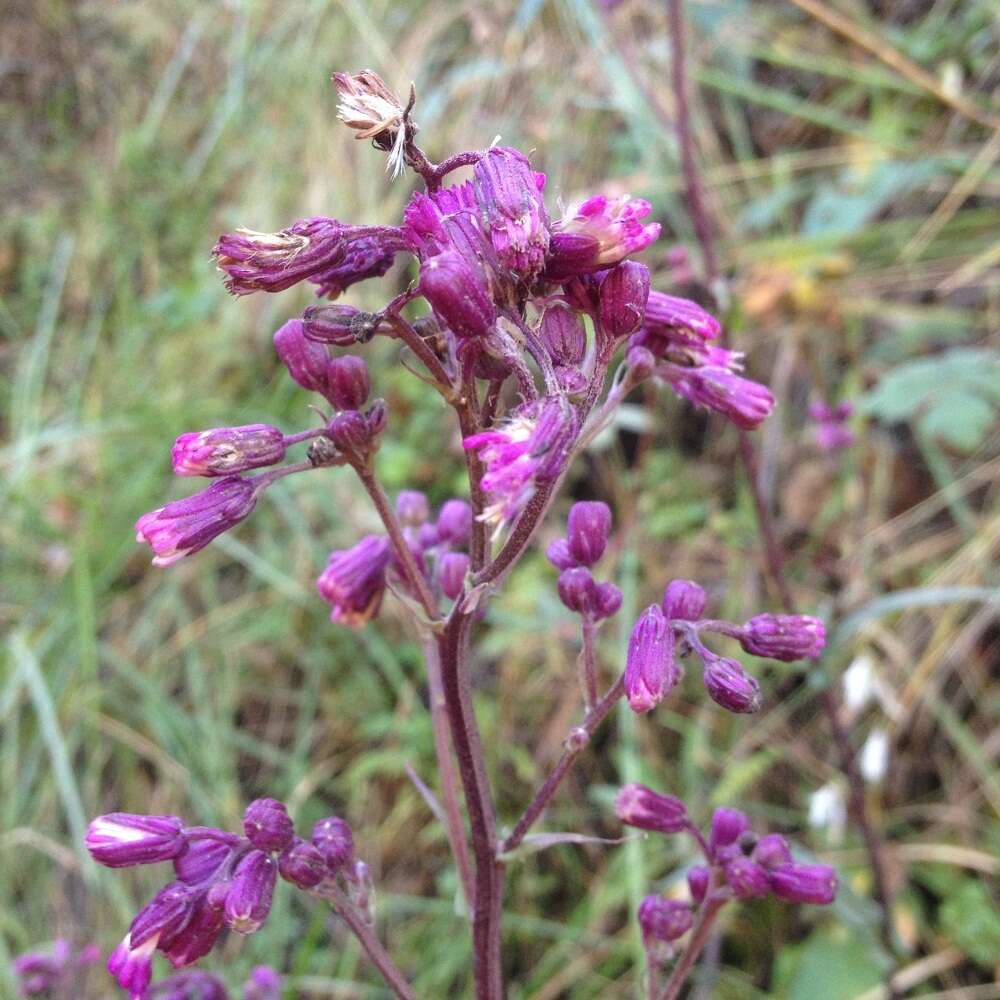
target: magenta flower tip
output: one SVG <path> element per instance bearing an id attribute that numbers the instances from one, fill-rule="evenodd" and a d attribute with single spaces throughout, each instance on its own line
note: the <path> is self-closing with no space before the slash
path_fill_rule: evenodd
<path id="1" fill-rule="evenodd" d="M 682 670 L 675 657 L 674 650 L 675 645 L 674 632 L 659 606 L 651 605 L 641 614 L 632 631 L 629 642 L 624 678 L 625 691 L 631 708 L 638 713 L 649 712 L 675 687 L 682 677 Z"/>
<path id="2" fill-rule="evenodd" d="M 727 847 L 735 843 L 741 835 L 749 829 L 749 818 L 741 811 L 721 806 L 714 811 L 711 821 L 709 841 L 709 846 L 713 854 L 721 848 Z"/>
<path id="3" fill-rule="evenodd" d="M 828 905 L 835 900 L 839 886 L 836 870 L 829 866 L 788 863 L 779 866 L 770 872 L 771 889 L 777 897 L 785 901 Z"/>
<path id="4" fill-rule="evenodd" d="M 266 851 L 254 850 L 243 857 L 236 866 L 231 884 L 225 897 L 224 914 L 226 924 L 238 934 L 252 934 L 261 927 L 270 910 L 277 874 L 277 864 Z"/>
<path id="5" fill-rule="evenodd" d="M 667 618 L 673 620 L 695 621 L 703 617 L 707 601 L 707 596 L 703 588 L 693 581 L 680 579 L 676 579 L 669 582 L 666 586 L 661 606 Z"/>
<path id="6" fill-rule="evenodd" d="M 570 509 L 566 541 L 569 553 L 577 565 L 593 566 L 603 555 L 612 528 L 612 515 L 608 505 L 599 501 L 576 502 Z"/>
<path id="7" fill-rule="evenodd" d="M 666 899 L 662 896 L 650 895 L 643 899 L 638 910 L 638 919 L 644 942 L 648 949 L 654 942 L 671 942 L 683 936 L 693 926 L 693 914 L 691 908 L 687 903 Z"/>
<path id="8" fill-rule="evenodd" d="M 183 825 L 179 817 L 171 816 L 149 816 L 121 813 L 114 813 L 97 817 L 90 822 L 85 839 L 85 845 L 95 861 L 107 867 L 116 868 L 155 863 L 173 859 L 185 849 L 186 842 L 182 833 Z"/>
<path id="9" fill-rule="evenodd" d="M 788 662 L 819 656 L 826 644 L 825 625 L 820 618 L 804 615 L 760 614 L 751 619 L 744 625 L 740 639 L 741 644 L 746 651 L 754 655 Z"/>

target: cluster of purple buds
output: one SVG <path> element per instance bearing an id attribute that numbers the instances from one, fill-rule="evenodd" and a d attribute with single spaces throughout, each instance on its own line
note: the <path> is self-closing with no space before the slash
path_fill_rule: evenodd
<path id="1" fill-rule="evenodd" d="M 628 784 L 621 789 L 615 801 L 616 814 L 623 823 L 642 830 L 666 834 L 685 833 L 693 837 L 706 862 L 691 868 L 687 877 L 692 903 L 649 896 L 641 903 L 638 918 L 650 957 L 663 958 L 657 948 L 681 937 L 693 924 L 693 908 L 708 901 L 715 905 L 734 899 L 748 899 L 771 895 L 783 901 L 826 905 L 833 902 L 837 894 L 838 880 L 836 870 L 826 865 L 794 862 L 788 841 L 782 835 L 770 834 L 759 837 L 750 831 L 749 817 L 737 810 L 728 808 L 715 809 L 707 839 L 690 818 L 684 802 L 673 796 L 660 794 L 641 784 Z"/>
<path id="2" fill-rule="evenodd" d="M 144 1000 L 230 1000 L 231 995 L 222 979 L 214 974 L 195 970 L 178 973 L 156 983 L 147 990 Z M 280 975 L 269 966 L 259 966 L 254 968 L 241 993 L 242 1000 L 281 1000 L 282 984 Z"/>
<path id="3" fill-rule="evenodd" d="M 469 557 L 466 551 L 470 537 L 473 517 L 471 506 L 465 501 L 453 499 L 443 504 L 435 521 L 430 521 L 430 511 L 426 495 L 416 491 L 402 491 L 397 499 L 396 508 L 405 541 L 414 559 L 417 570 L 431 589 L 448 599 L 455 599 L 463 590 L 469 565 Z M 317 588 L 321 596 L 331 606 L 331 621 L 352 628 L 360 628 L 377 614 L 389 582 L 407 592 L 409 584 L 397 561 L 388 538 L 383 535 L 367 535 L 350 548 L 331 552 L 326 567 L 317 580 Z"/>
<path id="4" fill-rule="evenodd" d="M 839 451 L 849 447 L 855 443 L 856 438 L 848 423 L 854 412 L 854 405 L 849 401 L 843 401 L 838 404 L 832 405 L 822 402 L 812 403 L 809 408 L 809 416 L 814 425 L 813 431 L 815 440 L 820 449 L 829 453 Z"/>
<path id="5" fill-rule="evenodd" d="M 649 606 L 642 612 L 631 633 L 625 671 L 625 690 L 631 707 L 638 713 L 648 712 L 667 696 L 684 676 L 679 657 L 693 651 L 702 661 L 704 685 L 711 698 L 722 707 L 737 713 L 756 712 L 761 706 L 760 685 L 736 659 L 721 656 L 706 647 L 699 636 L 703 632 L 713 632 L 737 640 L 745 651 L 755 656 L 787 661 L 816 658 L 825 646 L 825 629 L 822 620 L 811 616 L 760 614 L 741 625 L 702 617 L 708 600 L 702 587 L 690 580 L 673 580 L 667 585 L 661 604 Z"/>
<path id="6" fill-rule="evenodd" d="M 96 945 L 86 945 L 77 952 L 66 939 L 58 939 L 53 943 L 51 950 L 27 952 L 16 957 L 12 965 L 14 976 L 18 981 L 20 996 L 26 998 L 40 998 L 46 1000 L 69 1000 L 71 989 L 76 994 L 88 969 L 100 960 L 100 952 Z"/>
<path id="7" fill-rule="evenodd" d="M 612 514 L 607 504 L 599 501 L 582 501 L 572 505 L 568 516 L 566 537 L 555 539 L 547 548 L 547 558 L 560 572 L 558 583 L 559 597 L 564 605 L 587 621 L 598 622 L 615 614 L 621 608 L 622 596 L 620 590 L 611 582 L 596 582 L 591 571 L 604 554 L 612 527 Z"/>
<path id="8" fill-rule="evenodd" d="M 367 868 L 355 859 L 352 834 L 346 822 L 333 816 L 316 824 L 310 842 L 296 836 L 292 820 L 281 802 L 268 798 L 255 800 L 245 810 L 243 836 L 210 827 L 185 827 L 180 817 L 114 813 L 95 818 L 88 828 L 85 844 L 96 862 L 112 869 L 170 861 L 175 875 L 134 918 L 128 933 L 107 962 L 109 971 L 134 1000 L 143 1000 L 151 982 L 153 954 L 160 950 L 177 969 L 188 966 L 211 951 L 225 928 L 240 934 L 252 934 L 262 926 L 269 913 L 278 876 L 301 889 L 321 891 L 323 882 L 343 877 L 349 884 L 367 876 Z"/>

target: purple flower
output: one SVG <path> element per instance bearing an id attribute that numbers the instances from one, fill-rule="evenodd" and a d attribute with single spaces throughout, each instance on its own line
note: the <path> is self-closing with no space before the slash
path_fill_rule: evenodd
<path id="1" fill-rule="evenodd" d="M 320 393 L 329 399 L 330 388 L 329 375 L 331 360 L 326 349 L 321 343 L 308 339 L 305 335 L 305 328 L 302 320 L 293 319 L 286 322 L 273 336 L 273 341 L 276 352 L 292 377 L 303 389 Z"/>
<path id="2" fill-rule="evenodd" d="M 666 617 L 672 620 L 695 621 L 703 616 L 707 601 L 706 593 L 702 587 L 693 581 L 680 579 L 676 579 L 669 582 L 665 590 L 661 606 Z"/>
<path id="3" fill-rule="evenodd" d="M 186 498 L 171 502 L 139 518 L 135 525 L 138 541 L 148 543 L 154 552 L 153 565 L 167 566 L 204 548 L 216 537 L 244 520 L 254 509 L 259 491 L 267 482 L 236 476 L 219 479 L 205 490 Z"/>
<path id="4" fill-rule="evenodd" d="M 225 841 L 206 838 L 188 841 L 184 850 L 173 859 L 173 867 L 178 879 L 188 885 L 197 885 L 211 881 L 233 854 L 233 845 Z M 233 841 L 240 839 L 233 836 Z"/>
<path id="5" fill-rule="evenodd" d="M 245 855 L 236 866 L 231 884 L 225 897 L 224 914 L 226 924 L 233 930 L 242 934 L 250 934 L 259 929 L 269 913 L 277 875 L 277 864 L 266 851 L 254 850 Z"/>
<path id="6" fill-rule="evenodd" d="M 743 430 L 753 430 L 769 415 L 775 404 L 774 397 L 767 387 L 737 375 L 725 367 L 706 365 L 694 368 L 682 368 L 672 365 L 661 365 L 657 370 L 670 382 L 676 392 L 694 405 L 706 407 L 722 414 Z"/>
<path id="7" fill-rule="evenodd" d="M 707 360 L 707 342 L 721 335 L 721 327 L 717 319 L 693 301 L 668 295 L 657 291 L 650 291 L 642 323 L 641 343 L 660 358 L 676 354 L 678 358 L 700 363 Z"/>
<path id="8" fill-rule="evenodd" d="M 559 538 L 550 543 L 546 550 L 546 555 L 548 559 L 557 569 L 566 570 L 576 567 L 578 564 L 570 552 L 568 540 L 564 538 Z"/>
<path id="9" fill-rule="evenodd" d="M 243 1000 L 280 1000 L 282 984 L 281 977 L 275 970 L 268 966 L 257 966 L 252 970 L 250 978 L 244 988 Z"/>
<path id="10" fill-rule="evenodd" d="M 749 827 L 749 819 L 745 814 L 738 810 L 725 807 L 715 809 L 711 820 L 709 840 L 709 848 L 714 856 L 719 849 L 727 847 L 735 843 Z"/>
<path id="11" fill-rule="evenodd" d="M 736 857 L 723 862 L 723 870 L 726 880 L 736 897 L 743 899 L 748 899 L 767 895 L 770 890 L 770 881 L 767 871 L 758 864 L 746 857 Z"/>
<path id="12" fill-rule="evenodd" d="M 600 286 L 598 308 L 599 332 L 604 342 L 604 350 L 608 351 L 619 341 L 635 332 L 642 321 L 650 288 L 650 273 L 646 266 L 634 261 L 623 261 L 607 274 Z"/>
<path id="13" fill-rule="evenodd" d="M 354 851 L 353 833 L 348 823 L 339 817 L 332 816 L 321 820 L 314 825 L 312 835 L 312 842 L 323 857 L 330 870 L 336 872 L 345 866 L 353 859 Z"/>
<path id="14" fill-rule="evenodd" d="M 91 821 L 85 839 L 85 844 L 92 857 L 99 863 L 111 869 L 160 862 L 174 858 L 185 849 L 186 843 L 182 833 L 183 822 L 176 816 L 148 816 L 123 813 L 114 813 L 100 816 Z"/>
<path id="15" fill-rule="evenodd" d="M 635 712 L 644 713 L 655 707 L 680 682 L 682 671 L 674 656 L 674 633 L 659 606 L 651 605 L 639 617 L 630 635 L 624 678 L 625 690 L 630 706 Z"/>
<path id="16" fill-rule="evenodd" d="M 173 471 L 179 476 L 222 476 L 276 464 L 285 458 L 285 438 L 280 429 L 266 424 L 252 424 L 234 427 L 218 428 L 182 434 L 176 440 L 172 450 Z"/>
<path id="17" fill-rule="evenodd" d="M 96 945 L 87 945 L 75 954 L 69 942 L 64 939 L 57 939 L 53 944 L 50 952 L 29 952 L 18 956 L 13 960 L 12 969 L 15 978 L 19 980 L 19 996 L 27 998 L 36 997 L 69 997 L 70 983 L 77 984 L 88 967 L 100 959 L 100 952 Z"/>
<path id="18" fill-rule="evenodd" d="M 448 552 L 441 555 L 438 567 L 438 573 L 442 592 L 448 599 L 455 599 L 460 595 L 464 587 L 470 561 L 469 556 L 464 553 Z"/>
<path id="19" fill-rule="evenodd" d="M 731 659 L 703 653 L 704 671 L 704 684 L 711 698 L 722 707 L 736 713 L 753 713 L 761 708 L 761 696 L 758 682 L 752 676 L 748 675 L 738 661 Z"/>
<path id="20" fill-rule="evenodd" d="M 528 158 L 514 148 L 493 147 L 475 164 L 473 183 L 482 218 L 502 269 L 516 278 L 529 283 L 539 275 L 544 265 L 549 243 L 549 220 L 541 194 L 545 177 L 532 171 Z"/>
<path id="21" fill-rule="evenodd" d="M 741 629 L 740 642 L 744 649 L 751 654 L 787 662 L 819 656 L 825 646 L 825 625 L 819 618 L 803 615 L 788 615 L 760 614 L 749 620 Z"/>
<path id="22" fill-rule="evenodd" d="M 647 201 L 626 196 L 615 198 L 599 195 L 589 199 L 568 211 L 562 220 L 555 224 L 550 255 L 546 272 L 549 277 L 558 280 L 612 266 L 632 254 L 642 251 L 659 236 L 661 226 L 657 223 L 642 224 L 642 220 L 650 214 L 651 206 Z"/>
<path id="23" fill-rule="evenodd" d="M 123 941 L 118 945 L 109 958 L 107 965 L 108 970 L 121 988 L 127 990 L 132 1000 L 143 1000 L 152 977 L 152 956 L 156 949 L 157 939 L 152 937 L 139 945 L 133 947 L 130 935 L 126 935 Z"/>
<path id="24" fill-rule="evenodd" d="M 383 276 L 393 264 L 397 253 L 407 247 L 401 230 L 390 227 L 369 227 L 370 231 L 366 231 L 360 227 L 351 227 L 345 239 L 342 256 L 338 262 L 309 275 L 308 280 L 317 286 L 317 294 L 335 300 L 350 286 L 370 278 Z"/>
<path id="25" fill-rule="evenodd" d="M 601 582 L 596 584 L 594 597 L 592 615 L 595 620 L 602 620 L 614 615 L 620 610 L 622 603 L 622 594 L 618 587 L 609 582 Z"/>
<path id="26" fill-rule="evenodd" d="M 486 468 L 481 484 L 492 503 L 484 512 L 483 519 L 499 528 L 515 520 L 533 496 L 539 484 L 551 482 L 563 471 L 577 428 L 574 413 L 561 398 L 549 398 L 524 405 L 510 415 L 498 428 L 467 437 L 463 441 L 464 448 L 477 451 Z"/>
<path id="27" fill-rule="evenodd" d="M 341 454 L 354 464 L 363 463 L 367 458 L 384 424 L 385 409 L 383 401 L 378 400 L 366 414 L 355 410 L 346 410 L 335 415 L 327 425 L 325 433 Z"/>
<path id="28" fill-rule="evenodd" d="M 415 193 L 404 212 L 403 230 L 409 247 L 422 261 L 446 251 L 455 251 L 484 279 L 500 267 L 492 244 L 480 225 L 480 211 L 472 182 L 462 184 L 443 188 L 431 194 Z"/>
<path id="29" fill-rule="evenodd" d="M 192 906 L 192 915 L 179 932 L 171 937 L 169 941 L 160 943 L 160 948 L 174 967 L 181 967 L 192 964 L 210 952 L 220 936 L 224 922 L 222 908 L 213 900 L 211 891 L 198 897 Z"/>
<path id="30" fill-rule="evenodd" d="M 693 925 L 693 914 L 691 908 L 687 903 L 666 899 L 661 896 L 651 895 L 643 899 L 638 910 L 638 918 L 645 946 L 649 948 L 656 942 L 668 942 L 676 940 L 683 936 Z"/>
<path id="31" fill-rule="evenodd" d="M 557 589 L 561 601 L 569 610 L 584 616 L 588 615 L 594 610 L 596 595 L 596 584 L 589 570 L 583 567 L 574 567 L 561 572 L 557 582 Z"/>
<path id="32" fill-rule="evenodd" d="M 217 976 L 201 971 L 188 971 L 173 975 L 151 987 L 146 994 L 145 1000 L 229 1000 L 229 995 L 223 982 Z"/>
<path id="33" fill-rule="evenodd" d="M 328 400 L 340 410 L 359 410 L 368 399 L 371 387 L 368 367 L 364 359 L 356 355 L 343 355 L 330 361 L 327 373 L 329 391 Z"/>
<path id="34" fill-rule="evenodd" d="M 607 504 L 599 501 L 586 501 L 573 504 L 568 515 L 567 542 L 569 552 L 577 565 L 592 566 L 602 558 L 610 533 L 612 524 L 611 511 Z"/>
<path id="35" fill-rule="evenodd" d="M 579 316 L 576 312 L 563 303 L 556 303 L 547 307 L 542 315 L 539 326 L 539 334 L 554 363 L 561 366 L 579 366 L 584 359 L 586 348 L 586 332 Z"/>
<path id="36" fill-rule="evenodd" d="M 687 876 L 687 880 L 690 892 L 693 900 L 700 903 L 706 896 L 711 880 L 711 872 L 709 868 L 703 865 L 697 865 L 688 870 Z"/>
<path id="37" fill-rule="evenodd" d="M 312 844 L 299 838 L 295 838 L 294 842 L 282 852 L 278 860 L 279 874 L 287 881 L 302 889 L 310 889 L 321 883 L 328 873 L 327 864 L 319 850 Z"/>
<path id="38" fill-rule="evenodd" d="M 838 878 L 835 869 L 829 866 L 788 863 L 774 868 L 770 873 L 771 889 L 778 898 L 786 901 L 818 904 L 825 905 L 834 902 L 838 888 Z"/>
<path id="39" fill-rule="evenodd" d="M 403 490 L 398 494 L 395 505 L 397 515 L 404 526 L 411 527 L 418 527 L 426 522 L 429 517 L 429 506 L 427 496 L 423 492 L 411 490 Z"/>
<path id="40" fill-rule="evenodd" d="M 425 260 L 420 268 L 419 292 L 429 302 L 436 315 L 460 338 L 485 336 L 491 330 L 496 319 L 496 309 L 483 276 L 463 257 L 450 249 Z"/>
<path id="41" fill-rule="evenodd" d="M 834 406 L 821 402 L 810 404 L 809 415 L 814 424 L 814 436 L 819 447 L 824 451 L 833 452 L 849 447 L 855 442 L 855 435 L 846 424 L 854 411 L 854 405 L 849 401 L 844 401 Z"/>
<path id="42" fill-rule="evenodd" d="M 363 312 L 352 306 L 344 304 L 328 304 L 308 306 L 302 315 L 303 334 L 309 340 L 344 347 L 349 347 L 359 343 L 368 343 L 376 333 L 380 319 L 378 314 Z"/>
<path id="43" fill-rule="evenodd" d="M 243 823 L 245 834 L 255 848 L 264 851 L 281 851 L 290 844 L 294 835 L 294 825 L 283 802 L 270 798 L 260 798 L 250 803 L 245 811 Z"/>
<path id="44" fill-rule="evenodd" d="M 371 535 L 361 539 L 353 548 L 331 552 L 326 568 L 317 580 L 317 587 L 322 598 L 331 605 L 331 620 L 353 628 L 360 628 L 378 612 L 386 585 L 386 571 L 391 560 L 391 545 L 386 537 Z"/>
<path id="45" fill-rule="evenodd" d="M 633 782 L 622 787 L 615 800 L 615 810 L 618 817 L 623 823 L 644 830 L 665 833 L 677 833 L 688 829 L 690 824 L 685 804 L 676 797 L 657 793 L 646 786 Z"/>
<path id="46" fill-rule="evenodd" d="M 791 852 L 786 838 L 778 834 L 769 834 L 760 838 L 755 845 L 751 856 L 754 861 L 766 869 L 772 869 L 790 863 L 792 859 Z"/>

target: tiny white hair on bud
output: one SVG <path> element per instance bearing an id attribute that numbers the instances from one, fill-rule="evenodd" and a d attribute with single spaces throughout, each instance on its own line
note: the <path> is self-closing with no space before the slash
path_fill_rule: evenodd
<path id="1" fill-rule="evenodd" d="M 889 734 L 884 728 L 875 728 L 869 735 L 862 748 L 859 758 L 859 769 L 864 779 L 871 784 L 876 784 L 881 782 L 887 775 L 890 750 Z"/>

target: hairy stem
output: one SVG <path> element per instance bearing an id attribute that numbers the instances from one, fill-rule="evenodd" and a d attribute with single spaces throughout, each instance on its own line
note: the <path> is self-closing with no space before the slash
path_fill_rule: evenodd
<path id="1" fill-rule="evenodd" d="M 317 893 L 329 901 L 337 914 L 343 919 L 357 939 L 373 964 L 379 971 L 399 1000 L 415 1000 L 415 994 L 404 976 L 379 940 L 373 928 L 368 924 L 339 887 L 333 883 L 325 883 Z"/>
<path id="2" fill-rule="evenodd" d="M 470 449 L 464 449 L 470 488 L 470 499 L 474 514 L 470 547 L 470 566 L 474 575 L 484 569 L 489 553 L 487 525 L 480 518 L 486 506 L 486 497 L 481 485 L 484 468 L 477 451 Z M 453 404 L 459 420 L 461 434 L 463 439 L 476 433 L 482 429 L 482 423 L 477 418 L 471 396 L 475 385 L 467 385 L 461 397 Z"/>
<path id="3" fill-rule="evenodd" d="M 701 905 L 688 943 L 673 969 L 659 1000 L 676 1000 L 688 976 L 709 938 L 715 919 L 727 900 L 723 897 L 714 897 L 710 894 Z"/>
<path id="4" fill-rule="evenodd" d="M 597 728 L 624 694 L 624 679 L 622 676 L 604 696 L 588 712 L 581 726 L 570 734 L 560 759 L 538 790 L 509 835 L 501 845 L 501 853 L 507 853 L 516 849 L 554 796 L 563 780 Z"/>
<path id="5" fill-rule="evenodd" d="M 455 389 L 451 376 L 430 346 L 410 323 L 400 315 L 386 312 L 385 320 L 393 330 L 398 339 L 402 340 L 419 359 L 431 375 L 445 398 L 452 398 Z"/>
<path id="6" fill-rule="evenodd" d="M 598 683 L 595 644 L 597 626 L 593 619 L 585 615 L 582 619 L 582 646 L 578 661 L 582 687 L 585 700 L 585 706 L 588 714 L 598 702 Z"/>

